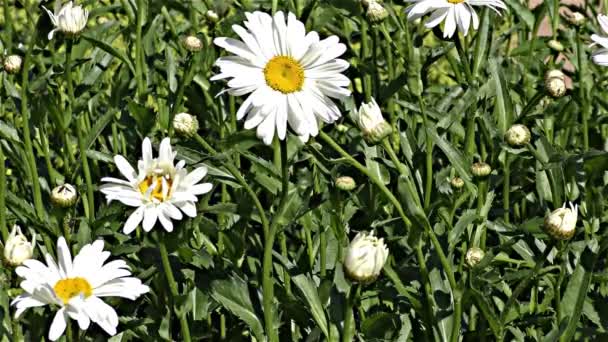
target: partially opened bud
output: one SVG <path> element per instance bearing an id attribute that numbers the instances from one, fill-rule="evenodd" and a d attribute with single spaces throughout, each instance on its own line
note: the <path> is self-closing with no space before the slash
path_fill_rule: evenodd
<path id="1" fill-rule="evenodd" d="M 22 59 L 20 56 L 16 55 L 9 55 L 4 59 L 3 64 L 4 69 L 7 73 L 12 74 L 18 73 L 21 69 L 22 65 Z"/>
<path id="2" fill-rule="evenodd" d="M 566 207 L 566 203 L 560 208 L 557 209 L 552 212 L 545 218 L 544 227 L 545 232 L 553 238 L 560 240 L 567 240 L 573 237 L 575 233 L 578 214 L 578 205 L 574 205 L 569 201 L 569 208 Z"/>
<path id="3" fill-rule="evenodd" d="M 482 260 L 485 255 L 484 251 L 478 247 L 472 247 L 467 250 L 465 257 L 465 261 L 469 267 L 473 267 L 477 265 Z"/>
<path id="4" fill-rule="evenodd" d="M 54 13 L 51 12 L 43 6 L 43 7 L 49 16 L 55 28 L 49 33 L 48 38 L 50 41 L 53 37 L 55 31 L 59 31 L 69 37 L 77 36 L 86 26 L 88 19 L 89 12 L 80 6 L 73 6 L 73 2 L 71 0 L 61 8 L 58 12 Z"/>
<path id="5" fill-rule="evenodd" d="M 376 1 L 371 0 L 367 7 L 366 16 L 368 20 L 372 23 L 377 23 L 381 22 L 388 17 L 389 14 L 387 10 L 381 4 Z"/>
<path id="6" fill-rule="evenodd" d="M 68 208 L 72 206 L 76 203 L 77 197 L 77 193 L 75 188 L 71 185 L 66 183 L 66 184 L 61 185 L 54 188 L 51 193 L 51 202 L 56 206 L 62 208 Z"/>
<path id="7" fill-rule="evenodd" d="M 554 98 L 558 98 L 566 94 L 566 89 L 565 74 L 560 70 L 555 69 L 547 72 L 545 76 L 545 88 L 548 94 Z"/>
<path id="8" fill-rule="evenodd" d="M 29 242 L 23 233 L 18 225 L 14 225 L 12 230 L 5 244 L 4 251 L 4 258 L 7 263 L 12 266 L 17 266 L 21 265 L 24 261 L 29 259 L 32 257 L 35 244 L 35 234 L 32 239 L 32 242 Z"/>
<path id="9" fill-rule="evenodd" d="M 392 133 L 392 128 L 388 122 L 383 117 L 380 108 L 373 97 L 371 103 L 363 103 L 359 108 L 357 120 L 358 125 L 362 132 L 363 136 L 368 143 L 372 144 L 376 144 L 382 141 L 386 137 Z"/>
<path id="10" fill-rule="evenodd" d="M 505 138 L 509 145 L 513 147 L 520 147 L 529 143 L 531 139 L 531 134 L 529 129 L 525 125 L 519 124 L 515 124 L 509 128 L 505 135 Z"/>
<path id="11" fill-rule="evenodd" d="M 196 134 L 199 128 L 199 124 L 197 118 L 190 114 L 186 113 L 180 113 L 175 115 L 173 122 L 173 127 L 178 134 L 190 137 Z"/>
<path id="12" fill-rule="evenodd" d="M 568 15 L 567 16 L 568 21 L 575 26 L 580 26 L 585 23 L 586 18 L 582 13 L 578 12 L 573 12 Z"/>
<path id="13" fill-rule="evenodd" d="M 201 50 L 203 46 L 202 42 L 198 37 L 190 35 L 191 36 L 187 36 L 183 39 L 183 43 L 186 49 L 191 52 L 197 52 Z"/>
<path id="14" fill-rule="evenodd" d="M 551 40 L 549 40 L 548 43 L 547 43 L 550 48 L 555 51 L 560 52 L 564 50 L 564 47 L 562 43 L 557 40 L 553 39 Z"/>
<path id="15" fill-rule="evenodd" d="M 350 191 L 356 188 L 356 183 L 354 179 L 352 177 L 348 176 L 341 176 L 336 179 L 335 184 L 338 189 L 345 191 Z"/>
<path id="16" fill-rule="evenodd" d="M 379 275 L 388 257 L 389 250 L 384 243 L 383 239 L 379 239 L 374 236 L 373 232 L 368 234 L 364 233 L 357 234 L 350 244 L 346 252 L 346 257 L 344 263 L 344 268 L 347 276 L 352 280 L 356 282 L 367 283 L 373 282 Z"/>
<path id="17" fill-rule="evenodd" d="M 477 177 L 481 178 L 486 177 L 492 172 L 491 166 L 483 162 L 477 162 L 472 165 L 471 170 L 472 174 Z"/>
<path id="18" fill-rule="evenodd" d="M 464 180 L 462 178 L 458 177 L 455 177 L 451 179 L 450 183 L 453 188 L 457 190 L 459 190 L 463 188 L 465 184 Z"/>
<path id="19" fill-rule="evenodd" d="M 213 23 L 215 23 L 219 21 L 219 16 L 216 12 L 212 10 L 208 10 L 205 15 L 207 20 Z"/>

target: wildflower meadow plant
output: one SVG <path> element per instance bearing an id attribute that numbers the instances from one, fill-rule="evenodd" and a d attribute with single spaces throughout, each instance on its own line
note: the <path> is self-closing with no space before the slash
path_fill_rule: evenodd
<path id="1" fill-rule="evenodd" d="M 175 1 L 5 0 L 0 7 L 0 307 L 0 341 L 9 341 L 421 341 L 601 341 L 606 339 L 608 284 L 605 256 L 608 249 L 608 24 L 606 2 L 485 0 L 279 0 Z"/>

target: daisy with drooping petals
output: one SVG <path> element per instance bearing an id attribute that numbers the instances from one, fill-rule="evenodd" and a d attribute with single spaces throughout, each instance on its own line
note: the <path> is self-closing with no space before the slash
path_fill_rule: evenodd
<path id="1" fill-rule="evenodd" d="M 239 25 L 233 25 L 233 29 L 242 40 L 222 37 L 214 40 L 215 44 L 234 54 L 234 56 L 220 57 L 215 63 L 220 69 L 220 73 L 211 80 L 229 79 L 227 93 L 236 96 L 249 95 L 237 112 L 237 119 L 246 118 L 244 125 L 246 129 L 257 127 L 257 135 L 267 145 L 271 143 L 275 134 L 282 140 L 286 138 L 287 124 L 304 141 L 318 134 L 318 120 L 331 124 L 341 116 L 340 111 L 332 99 L 341 99 L 350 96 L 349 79 L 342 74 L 349 66 L 349 62 L 337 58 L 346 51 L 346 45 L 339 43 L 338 37 L 334 36 L 321 40 L 317 32 L 306 33 L 304 24 L 296 18 L 294 14 L 288 12 L 286 21 L 284 13 L 279 11 L 273 17 L 263 12 L 245 13 L 247 19 L 244 23 L 245 28 Z"/>
<path id="2" fill-rule="evenodd" d="M 69 318 L 76 320 L 81 330 L 86 330 L 92 321 L 98 325 L 106 332 L 111 335 L 116 335 L 118 322 L 118 316 L 115 310 L 103 301 L 100 297 L 120 297 L 134 300 L 149 291 L 148 287 L 135 277 L 130 277 L 131 273 L 125 261 L 121 260 L 115 260 L 103 265 L 109 257 L 111 252 L 103 251 L 104 244 L 102 240 L 83 246 L 77 256 L 72 260 L 69 248 L 64 238 L 60 237 L 57 244 L 58 263 L 49 254 L 45 255 L 46 265 L 39 261 L 34 259 L 25 260 L 22 265 L 16 269 L 16 273 L 24 279 L 20 285 L 25 292 L 13 300 L 11 304 L 17 308 L 15 315 L 17 319 L 27 308 L 49 305 L 55 305 L 59 307 L 50 327 L 48 338 L 53 341 L 57 340 L 65 331 Z"/>
<path id="3" fill-rule="evenodd" d="M 591 46 L 598 44 L 602 47 L 592 53 L 592 59 L 594 63 L 603 66 L 608 66 L 608 36 L 601 36 L 597 34 L 592 34 L 591 38 L 594 42 Z M 608 35 L 608 16 L 602 14 L 598 14 L 597 18 L 601 28 L 604 34 Z"/>
<path id="4" fill-rule="evenodd" d="M 136 171 L 123 156 L 118 155 L 114 157 L 115 164 L 126 180 L 108 177 L 102 179 L 106 184 L 102 185 L 101 191 L 109 202 L 115 199 L 128 206 L 137 207 L 127 220 L 123 229 L 124 234 L 130 234 L 143 221 L 143 229 L 147 232 L 151 230 L 158 220 L 168 233 L 173 230 L 172 220 L 179 220 L 183 218 L 182 212 L 190 217 L 194 217 L 198 214 L 196 209 L 197 195 L 208 193 L 212 188 L 212 183 L 199 183 L 207 173 L 207 168 L 203 166 L 199 167 L 189 174 L 185 168 L 185 164 L 183 160 L 174 165 L 175 154 L 172 150 L 169 138 L 163 139 L 160 145 L 158 158 L 153 158 L 151 141 L 146 137 L 142 144 L 143 159 L 138 161 L 138 171 Z"/>
<path id="5" fill-rule="evenodd" d="M 415 3 L 407 9 L 408 15 L 408 20 L 415 20 L 423 16 L 428 13 L 432 13 L 429 19 L 424 25 L 428 28 L 432 28 L 445 21 L 443 32 L 444 39 L 452 37 L 457 28 L 465 37 L 472 23 L 473 29 L 477 30 L 479 23 L 479 19 L 473 6 L 485 6 L 490 8 L 500 15 L 499 9 L 506 9 L 505 3 L 500 0 L 408 0 Z"/>
<path id="6" fill-rule="evenodd" d="M 52 22 L 55 27 L 48 35 L 49 41 L 53 38 L 55 31 L 59 31 L 68 36 L 74 36 L 79 34 L 86 26 L 88 18 L 89 12 L 80 6 L 73 6 L 72 0 L 59 9 L 60 1 L 55 1 L 55 13 L 50 12 L 46 7 L 42 6 L 47 13 Z"/>

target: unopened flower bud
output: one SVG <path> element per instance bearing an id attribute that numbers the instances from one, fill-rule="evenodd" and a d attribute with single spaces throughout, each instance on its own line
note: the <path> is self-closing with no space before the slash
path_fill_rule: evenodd
<path id="1" fill-rule="evenodd" d="M 548 94 L 553 97 L 556 98 L 562 97 L 566 92 L 566 88 L 565 75 L 561 70 L 554 69 L 548 71 L 545 76 L 545 87 Z"/>
<path id="2" fill-rule="evenodd" d="M 359 109 L 357 117 L 357 123 L 362 132 L 364 139 L 371 144 L 376 144 L 382 141 L 386 137 L 392 133 L 392 127 L 383 117 L 380 108 L 373 97 L 371 102 L 362 104 Z"/>
<path id="3" fill-rule="evenodd" d="M 29 242 L 23 233 L 18 225 L 14 225 L 12 230 L 5 244 L 4 249 L 4 258 L 7 263 L 12 266 L 17 266 L 21 265 L 24 261 L 32 257 L 35 244 L 35 234 L 33 237 L 31 242 Z"/>
<path id="4" fill-rule="evenodd" d="M 453 188 L 457 190 L 459 190 L 463 188 L 465 184 L 463 179 L 459 177 L 455 177 L 451 179 L 450 183 Z"/>
<path id="5" fill-rule="evenodd" d="M 71 185 L 66 183 L 66 184 L 61 185 L 54 188 L 51 193 L 51 202 L 56 206 L 62 208 L 68 208 L 72 206 L 76 203 L 77 197 L 77 193 L 75 188 Z"/>
<path id="6" fill-rule="evenodd" d="M 183 39 L 183 43 L 186 49 L 191 52 L 197 52 L 201 50 L 203 46 L 202 42 L 198 37 L 190 35 L 191 36 L 187 36 Z"/>
<path id="7" fill-rule="evenodd" d="M 387 10 L 381 4 L 376 1 L 371 0 L 367 7 L 366 16 L 368 20 L 372 23 L 377 23 L 381 22 L 388 17 L 389 14 Z"/>
<path id="8" fill-rule="evenodd" d="M 338 177 L 335 181 L 335 184 L 338 189 L 345 191 L 350 191 L 356 188 L 356 183 L 354 179 L 352 177 L 348 176 L 340 176 L 342 177 Z"/>
<path id="9" fill-rule="evenodd" d="M 9 55 L 4 59 L 3 64 L 4 69 L 7 73 L 12 74 L 18 73 L 21 69 L 22 65 L 22 59 L 20 56 L 16 55 Z"/>
<path id="10" fill-rule="evenodd" d="M 465 260 L 468 266 L 472 268 L 473 267 L 477 265 L 483 259 L 485 255 L 484 251 L 478 247 L 472 247 L 467 250 L 465 257 Z"/>
<path id="11" fill-rule="evenodd" d="M 483 162 L 475 162 L 471 167 L 471 171 L 474 176 L 481 178 L 486 177 L 492 172 L 491 166 Z"/>
<path id="12" fill-rule="evenodd" d="M 547 44 L 551 49 L 558 52 L 562 52 L 564 49 L 564 47 L 562 43 L 557 40 L 553 39 L 551 40 L 549 40 Z"/>
<path id="13" fill-rule="evenodd" d="M 215 23 L 219 21 L 219 16 L 216 12 L 212 10 L 208 10 L 205 15 L 207 20 L 210 22 Z"/>
<path id="14" fill-rule="evenodd" d="M 338 124 L 337 126 L 336 124 L 336 130 L 340 133 L 346 133 L 349 129 L 350 128 L 346 125 L 342 124 Z"/>
<path id="15" fill-rule="evenodd" d="M 545 218 L 544 227 L 545 232 L 554 239 L 563 240 L 567 240 L 573 237 L 575 233 L 578 214 L 578 205 L 574 205 L 569 201 L 569 208 L 566 207 L 566 203 L 560 208 L 557 209 L 552 212 Z"/>
<path id="16" fill-rule="evenodd" d="M 173 127 L 176 132 L 177 133 L 185 136 L 190 137 L 196 134 L 199 128 L 199 124 L 197 118 L 191 114 L 185 113 L 180 113 L 175 115 L 173 122 Z"/>
<path id="17" fill-rule="evenodd" d="M 567 16 L 568 21 L 573 25 L 576 26 L 580 26 L 585 23 L 586 17 L 582 13 L 578 12 L 573 12 L 568 15 Z"/>
<path id="18" fill-rule="evenodd" d="M 64 35 L 72 37 L 78 35 L 86 26 L 88 19 L 89 12 L 80 6 L 73 6 L 73 2 L 71 1 L 66 4 L 56 13 L 51 12 L 43 6 L 44 10 L 46 11 L 55 27 L 47 36 L 50 41 L 53 37 L 55 31 L 61 31 Z"/>
<path id="19" fill-rule="evenodd" d="M 525 125 L 519 124 L 515 124 L 509 128 L 505 135 L 505 138 L 509 145 L 513 147 L 520 147 L 525 145 L 529 143 L 531 139 L 531 133 L 529 129 Z"/>
<path id="20" fill-rule="evenodd" d="M 389 251 L 384 243 L 383 239 L 379 239 L 374 236 L 373 233 L 361 233 L 357 234 L 348 247 L 346 253 L 344 264 L 344 268 L 347 276 L 353 281 L 363 283 L 369 283 L 374 281 L 379 275 L 388 257 Z"/>

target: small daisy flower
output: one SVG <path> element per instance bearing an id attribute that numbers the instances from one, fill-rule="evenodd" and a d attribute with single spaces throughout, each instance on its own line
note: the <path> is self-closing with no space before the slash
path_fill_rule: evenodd
<path id="1" fill-rule="evenodd" d="M 53 37 L 55 31 L 59 31 L 68 36 L 74 36 L 79 34 L 86 26 L 88 18 L 89 12 L 80 6 L 73 6 L 73 2 L 71 0 L 59 10 L 58 6 L 60 2 L 56 2 L 55 14 L 51 12 L 43 6 L 43 9 L 46 11 L 55 27 L 47 36 L 50 41 Z"/>
<path id="2" fill-rule="evenodd" d="M 594 52 L 593 51 L 592 58 L 593 62 L 601 66 L 608 66 L 608 16 L 601 14 L 600 13 L 597 17 L 599 23 L 602 31 L 604 35 L 592 34 L 591 38 L 594 42 L 591 46 L 598 44 L 602 47 Z"/>
<path id="3" fill-rule="evenodd" d="M 485 6 L 490 8 L 500 14 L 499 9 L 506 9 L 505 3 L 500 0 L 407 0 L 415 3 L 407 9 L 408 15 L 408 20 L 415 20 L 423 16 L 428 13 L 432 14 L 425 24 L 426 28 L 432 28 L 445 21 L 443 32 L 444 38 L 451 38 L 457 29 L 466 37 L 470 26 L 473 25 L 473 29 L 477 30 L 479 23 L 479 19 L 473 6 Z"/>
<path id="4" fill-rule="evenodd" d="M 103 265 L 110 256 L 110 252 L 103 250 L 104 244 L 102 240 L 84 246 L 73 260 L 64 237 L 59 237 L 57 245 L 58 263 L 49 254 L 45 255 L 46 264 L 34 259 L 24 260 L 22 265 L 16 269 L 16 273 L 24 279 L 20 284 L 24 292 L 12 301 L 11 305 L 17 308 L 15 315 L 16 319 L 28 308 L 49 305 L 59 307 L 50 327 L 48 338 L 53 341 L 59 339 L 64 332 L 68 323 L 69 318 L 76 320 L 81 330 L 87 330 L 91 322 L 97 323 L 107 334 L 116 335 L 118 323 L 118 315 L 114 309 L 100 298 L 107 297 L 120 297 L 134 300 L 149 291 L 148 286 L 142 284 L 139 279 L 132 277 L 126 262 L 122 260 L 115 260 Z"/>
<path id="5" fill-rule="evenodd" d="M 257 128 L 257 135 L 267 146 L 271 143 L 275 134 L 282 140 L 286 138 L 287 124 L 304 141 L 318 134 L 318 120 L 331 124 L 341 116 L 340 110 L 332 99 L 343 99 L 350 96 L 349 79 L 341 73 L 349 67 L 349 62 L 337 58 L 346 51 L 346 45 L 339 43 L 338 37 L 334 36 L 321 40 L 317 32 L 306 33 L 304 24 L 291 13 L 285 14 L 279 11 L 273 17 L 264 12 L 245 13 L 247 19 L 244 23 L 245 28 L 239 25 L 233 25 L 233 29 L 242 40 L 222 37 L 214 40 L 215 45 L 219 46 L 234 54 L 233 56 L 220 57 L 215 63 L 220 69 L 220 73 L 211 80 L 229 79 L 227 92 L 235 97 L 249 94 L 237 112 L 238 120 L 246 117 L 244 125 L 246 129 Z"/>
<path id="6" fill-rule="evenodd" d="M 183 218 L 182 212 L 190 217 L 194 217 L 198 214 L 196 209 L 197 195 L 208 193 L 212 188 L 212 183 L 198 183 L 208 174 L 205 166 L 199 167 L 189 174 L 185 168 L 185 161 L 180 161 L 174 165 L 175 154 L 172 150 L 169 138 L 163 139 L 160 145 L 158 158 L 153 158 L 151 141 L 147 138 L 142 143 L 143 159 L 138 161 L 138 172 L 134 169 L 124 157 L 120 155 L 114 157 L 115 164 L 126 180 L 108 177 L 102 179 L 106 184 L 102 185 L 101 191 L 109 202 L 115 199 L 128 206 L 137 207 L 127 220 L 123 228 L 125 234 L 131 233 L 143 220 L 143 228 L 147 233 L 152 229 L 158 220 L 168 233 L 173 230 L 172 220 L 179 220 Z"/>

